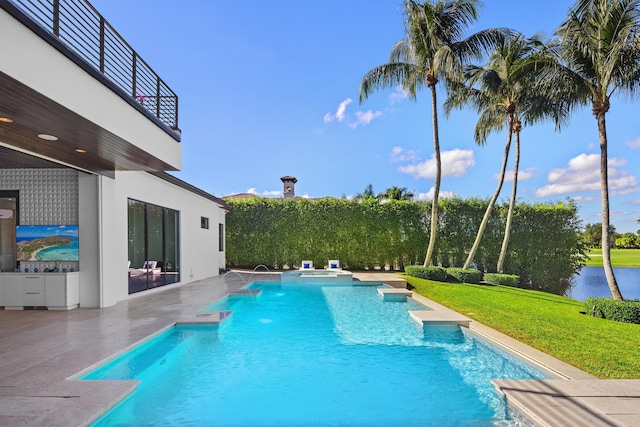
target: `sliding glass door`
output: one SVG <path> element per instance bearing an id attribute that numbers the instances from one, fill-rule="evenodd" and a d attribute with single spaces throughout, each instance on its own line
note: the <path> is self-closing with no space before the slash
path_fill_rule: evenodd
<path id="1" fill-rule="evenodd" d="M 9 271 L 14 271 L 17 267 L 16 238 L 16 225 L 18 225 L 18 191 L 3 191 L 0 191 L 0 271 L 4 272 Z"/>
<path id="2" fill-rule="evenodd" d="M 135 200 L 128 199 L 128 243 L 129 265 L 129 294 L 134 293 L 180 281 L 179 258 L 179 212 L 171 209 Z"/>

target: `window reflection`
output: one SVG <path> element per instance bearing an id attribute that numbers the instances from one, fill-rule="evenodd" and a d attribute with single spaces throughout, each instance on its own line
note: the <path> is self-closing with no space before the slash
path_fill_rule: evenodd
<path id="1" fill-rule="evenodd" d="M 171 209 L 135 200 L 128 199 L 128 244 L 129 266 L 129 294 L 134 293 L 180 281 L 179 258 L 179 212 Z"/>

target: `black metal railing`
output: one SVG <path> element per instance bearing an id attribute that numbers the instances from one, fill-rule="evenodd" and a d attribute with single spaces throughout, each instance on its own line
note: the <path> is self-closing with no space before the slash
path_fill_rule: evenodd
<path id="1" fill-rule="evenodd" d="M 9 0 L 42 28 L 53 35 L 92 67 L 171 129 L 178 131 L 178 97 L 153 70 L 117 32 L 98 12 L 87 0 Z"/>

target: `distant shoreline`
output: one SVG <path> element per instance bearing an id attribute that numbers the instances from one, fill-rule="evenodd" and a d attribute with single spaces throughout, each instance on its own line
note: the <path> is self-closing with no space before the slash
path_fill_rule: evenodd
<path id="1" fill-rule="evenodd" d="M 36 250 L 36 251 L 32 253 L 30 259 L 27 261 L 41 261 L 37 259 L 37 255 L 42 251 L 46 249 L 54 248 L 59 247 L 63 247 L 65 246 L 57 245 L 54 245 L 50 246 L 45 246 Z"/>
<path id="2" fill-rule="evenodd" d="M 77 240 L 64 236 L 51 236 L 43 238 L 37 238 L 18 242 L 17 247 L 17 261 L 47 261 L 47 259 L 40 259 L 41 257 L 47 258 L 47 256 L 43 254 L 43 251 L 51 252 L 54 254 L 59 251 L 61 252 L 65 252 L 67 247 L 72 251 L 77 251 Z"/>

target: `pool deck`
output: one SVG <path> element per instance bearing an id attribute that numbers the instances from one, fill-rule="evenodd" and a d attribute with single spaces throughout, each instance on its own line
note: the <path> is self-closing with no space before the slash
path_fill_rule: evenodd
<path id="1" fill-rule="evenodd" d="M 184 323 L 215 322 L 227 316 L 226 312 L 202 313 L 202 309 L 226 295 L 238 292 L 250 280 L 280 280 L 276 274 L 254 274 L 242 273 L 216 277 L 185 285 L 172 285 L 136 296 L 111 307 L 100 309 L 0 311 L 0 426 L 86 426 L 135 388 L 137 381 L 73 381 L 69 380 L 177 322 Z M 552 372 L 560 379 L 545 381 L 494 381 L 494 385 L 506 395 L 511 402 L 541 426 L 640 426 L 640 380 L 599 380 L 577 369 L 474 321 L 470 321 L 469 329 L 489 340 L 503 343 L 508 349 Z M 385 282 L 396 288 L 404 288 L 403 279 L 394 273 L 377 272 L 353 273 L 356 280 Z M 414 294 L 413 298 L 426 304 L 435 311 L 442 311 L 444 316 L 459 316 L 439 304 Z"/>

